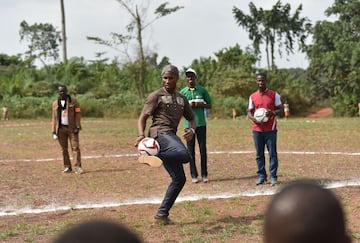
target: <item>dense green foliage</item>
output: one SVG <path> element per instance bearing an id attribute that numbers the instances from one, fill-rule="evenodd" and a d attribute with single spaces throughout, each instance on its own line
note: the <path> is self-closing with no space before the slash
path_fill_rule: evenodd
<path id="1" fill-rule="evenodd" d="M 340 116 L 353 116 L 357 111 L 357 105 L 360 100 L 360 0 L 335 0 L 335 3 L 327 9 L 326 14 L 329 16 L 334 15 L 339 18 L 334 22 L 324 21 L 318 21 L 312 30 L 314 39 L 313 44 L 308 47 L 308 54 L 310 61 L 308 82 L 311 89 L 311 98 L 318 102 L 329 99 L 335 111 L 335 115 Z"/>
<path id="2" fill-rule="evenodd" d="M 144 100 L 138 96 L 135 86 L 133 65 L 130 63 L 121 67 L 115 63 L 107 64 L 100 61 L 87 64 L 82 58 L 71 58 L 66 64 L 62 63 L 39 69 L 31 66 L 15 57 L 2 55 L 1 83 L 2 97 L 1 104 L 9 106 L 12 118 L 51 117 L 51 104 L 57 97 L 56 91 L 59 83 L 67 85 L 71 94 L 76 95 L 80 102 L 83 116 L 96 117 L 136 117 L 140 113 Z M 213 100 L 213 108 L 211 112 L 212 117 L 231 117 L 231 109 L 235 107 L 239 115 L 245 115 L 250 93 L 257 89 L 254 74 L 258 71 L 254 67 L 257 58 L 252 54 L 243 52 L 239 45 L 232 47 L 223 49 L 215 53 L 216 58 L 202 58 L 193 61 L 191 66 L 198 71 L 198 83 L 208 88 Z M 293 93 L 294 87 L 301 87 L 305 70 L 280 70 L 275 74 L 269 74 L 270 86 L 284 94 L 288 102 L 293 103 L 294 114 L 302 109 L 304 105 L 309 106 L 308 101 L 304 97 L 305 89 L 298 89 Z M 162 67 L 165 63 L 156 64 L 156 58 L 149 58 L 145 89 L 147 94 L 152 91 L 161 87 L 160 73 Z M 178 85 L 179 89 L 187 85 L 183 74 Z M 186 67 L 180 68 L 183 73 Z"/>

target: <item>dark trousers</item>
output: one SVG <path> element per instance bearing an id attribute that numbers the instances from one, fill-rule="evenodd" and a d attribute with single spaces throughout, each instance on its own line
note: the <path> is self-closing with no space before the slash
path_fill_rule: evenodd
<path id="1" fill-rule="evenodd" d="M 256 152 L 256 161 L 258 169 L 257 173 L 259 178 L 263 179 L 267 179 L 267 174 L 265 168 L 265 156 L 264 154 L 265 150 L 265 146 L 266 146 L 269 153 L 270 160 L 269 167 L 270 174 L 271 178 L 277 178 L 278 161 L 277 150 L 277 131 L 260 132 L 254 131 L 253 130 L 253 135 Z"/>
<path id="2" fill-rule="evenodd" d="M 157 155 L 163 162 L 164 167 L 170 176 L 172 180 L 168 187 L 163 200 L 159 208 L 155 218 L 163 217 L 167 217 L 169 215 L 169 211 L 172 207 L 175 201 L 185 184 L 186 180 L 185 171 L 184 173 L 183 163 L 186 163 L 190 161 L 190 156 L 185 146 L 177 135 L 173 132 L 168 132 L 164 133 L 159 133 L 156 139 L 160 146 L 160 151 L 158 155 Z"/>
<path id="3" fill-rule="evenodd" d="M 79 135 L 78 133 L 76 134 L 72 131 L 66 126 L 60 126 L 58 134 L 58 141 L 60 145 L 63 157 L 63 163 L 65 168 L 72 168 L 68 148 L 68 143 L 70 142 L 72 152 L 75 162 L 74 166 L 77 167 L 81 167 L 81 154 L 79 144 Z"/>
<path id="4" fill-rule="evenodd" d="M 192 178 L 194 178 L 198 177 L 198 172 L 196 167 L 195 154 L 195 140 L 197 139 L 199 147 L 201 163 L 201 175 L 202 177 L 206 177 L 208 176 L 207 165 L 207 157 L 206 136 L 206 126 L 201 126 L 196 128 L 195 133 L 196 131 L 196 136 L 193 137 L 193 139 L 187 142 L 187 147 L 191 156 L 190 165 L 190 173 Z"/>

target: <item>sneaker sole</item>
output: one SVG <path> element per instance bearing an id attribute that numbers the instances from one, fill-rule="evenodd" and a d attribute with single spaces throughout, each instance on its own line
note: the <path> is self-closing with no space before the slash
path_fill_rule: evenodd
<path id="1" fill-rule="evenodd" d="M 265 180 L 261 182 L 256 182 L 256 186 L 263 185 L 265 185 L 267 182 L 267 180 Z"/>
<path id="2" fill-rule="evenodd" d="M 151 167 L 159 167 L 163 164 L 162 160 L 155 156 L 146 156 L 142 155 L 138 158 L 138 162 L 144 164 L 145 164 Z"/>
<path id="3" fill-rule="evenodd" d="M 278 182 L 274 182 L 269 184 L 272 186 L 277 186 L 278 184 Z"/>

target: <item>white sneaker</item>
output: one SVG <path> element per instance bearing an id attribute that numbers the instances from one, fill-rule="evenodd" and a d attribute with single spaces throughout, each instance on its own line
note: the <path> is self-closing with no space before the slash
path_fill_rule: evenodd
<path id="1" fill-rule="evenodd" d="M 78 167 L 75 171 L 76 174 L 80 174 L 84 173 L 84 170 L 80 167 Z"/>
<path id="2" fill-rule="evenodd" d="M 196 178 L 192 178 L 192 183 L 198 183 L 200 181 Z"/>
<path id="3" fill-rule="evenodd" d="M 72 168 L 68 167 L 64 169 L 63 172 L 64 173 L 72 173 Z"/>
<path id="4" fill-rule="evenodd" d="M 207 177 L 202 177 L 202 179 L 203 183 L 207 183 L 209 181 Z"/>
<path id="5" fill-rule="evenodd" d="M 160 167 L 163 163 L 161 159 L 155 156 L 147 156 L 141 155 L 138 159 L 139 163 L 147 164 L 148 165 L 152 167 Z"/>

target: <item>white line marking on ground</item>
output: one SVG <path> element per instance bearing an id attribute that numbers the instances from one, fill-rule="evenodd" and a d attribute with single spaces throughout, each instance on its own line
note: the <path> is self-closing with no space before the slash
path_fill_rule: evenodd
<path id="1" fill-rule="evenodd" d="M 326 152 L 304 151 L 280 151 L 277 153 L 282 154 L 290 154 L 311 155 L 333 155 L 354 156 L 360 156 L 360 152 L 330 152 L 332 151 Z M 128 153 L 126 154 L 122 154 L 102 155 L 82 156 L 82 159 L 86 159 L 107 158 L 114 158 L 131 157 L 135 157 L 140 155 L 136 153 Z M 0 162 L 45 162 L 58 160 L 62 160 L 62 158 L 46 158 L 42 159 L 6 159 L 0 160 Z M 210 151 L 212 152 L 208 152 L 208 154 L 248 154 L 255 153 L 255 151 Z"/>
<path id="2" fill-rule="evenodd" d="M 54 212 L 70 210 L 75 209 L 88 209 L 101 208 L 116 207 L 128 205 L 156 204 L 160 204 L 162 199 L 163 198 L 146 198 L 144 199 L 139 199 L 135 200 L 116 203 L 92 204 L 87 204 L 67 206 L 51 205 L 41 208 L 31 208 L 27 207 L 18 209 L 0 209 L 0 217 L 7 216 L 13 216 L 21 214 L 36 214 Z M 244 197 L 267 196 L 273 195 L 277 192 L 278 188 L 274 187 L 268 189 L 258 190 L 251 190 L 241 193 L 228 193 L 195 195 L 180 197 L 176 200 L 176 203 L 187 201 L 195 201 L 203 199 L 207 199 L 211 200 L 218 199 L 225 199 L 243 196 Z M 360 180 L 346 180 L 342 181 L 337 181 L 329 182 L 325 183 L 324 187 L 329 189 L 345 187 L 354 186 L 360 186 Z"/>

